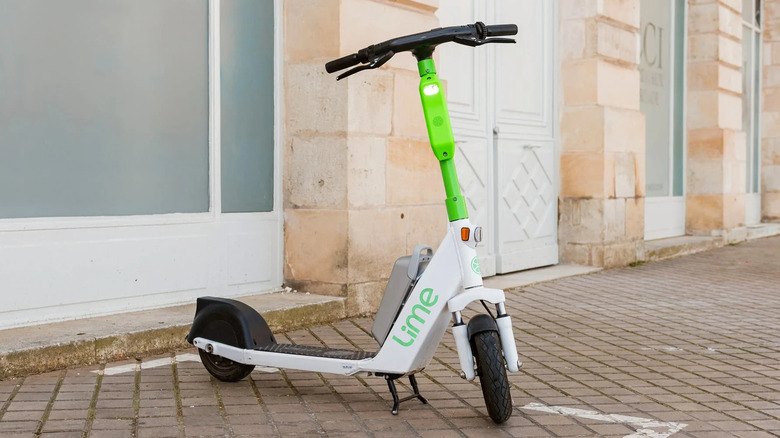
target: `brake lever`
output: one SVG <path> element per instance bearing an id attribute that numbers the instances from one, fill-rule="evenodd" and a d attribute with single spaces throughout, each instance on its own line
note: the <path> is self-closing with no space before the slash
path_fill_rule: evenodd
<path id="1" fill-rule="evenodd" d="M 341 74 L 337 78 L 337 80 L 340 80 L 350 76 L 363 70 L 379 68 L 387 62 L 394 56 L 394 52 L 389 51 L 381 56 L 373 60 L 370 64 L 366 64 L 356 67 Z"/>
<path id="2" fill-rule="evenodd" d="M 493 38 L 481 39 L 471 38 L 459 36 L 460 37 L 455 37 L 453 41 L 460 44 L 472 47 L 477 47 L 489 43 L 516 43 L 515 39 L 509 38 Z"/>

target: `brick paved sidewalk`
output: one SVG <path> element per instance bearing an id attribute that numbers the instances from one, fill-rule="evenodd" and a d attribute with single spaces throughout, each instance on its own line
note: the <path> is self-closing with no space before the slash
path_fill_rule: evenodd
<path id="1" fill-rule="evenodd" d="M 418 377 L 422 392 L 431 403 L 405 402 L 398 416 L 390 415 L 390 397 L 384 380 L 375 377 L 355 378 L 303 372 L 254 372 L 249 379 L 230 384 L 213 381 L 199 363 L 191 361 L 193 350 L 174 355 L 45 374 L 0 383 L 0 437 L 169 437 L 221 436 L 450 437 L 517 436 L 664 437 L 671 429 L 674 437 L 780 437 L 780 238 L 770 238 L 672 260 L 544 283 L 508 293 L 520 353 L 525 363 L 520 373 L 510 375 L 516 411 L 508 423 L 497 428 L 487 419 L 479 385 L 461 380 L 455 370 L 457 360 L 451 335 L 447 334 L 431 365 Z M 342 348 L 377 349 L 369 333 L 371 320 L 358 319 L 283 334 L 291 342 Z"/>

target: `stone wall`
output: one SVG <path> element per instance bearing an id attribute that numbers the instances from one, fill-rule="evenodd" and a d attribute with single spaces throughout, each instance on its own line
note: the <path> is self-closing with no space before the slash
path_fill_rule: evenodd
<path id="1" fill-rule="evenodd" d="M 352 312 L 369 312 L 376 306 L 395 259 L 410 252 L 417 243 L 439 244 L 446 222 L 438 164 L 430 151 L 416 88 L 419 80 L 410 54 L 399 54 L 384 68 L 338 82 L 324 71 L 325 62 L 386 38 L 436 27 L 438 0 L 309 0 L 304 8 L 285 1 L 285 118 L 284 147 L 285 275 L 287 285 L 313 292 L 348 297 Z M 640 0 L 559 0 L 559 191 L 559 247 L 562 262 L 621 267 L 642 258 L 644 251 L 645 186 L 645 121 L 640 109 L 639 44 Z M 686 228 L 688 234 L 721 236 L 728 243 L 745 237 L 746 137 L 742 131 L 741 0 L 689 0 L 687 13 L 687 87 Z M 780 219 L 780 54 L 780 0 L 766 0 L 764 24 L 764 102 L 762 118 L 762 174 L 763 218 Z"/>
<path id="2" fill-rule="evenodd" d="M 688 80 L 687 115 L 688 135 L 686 205 L 686 229 L 689 234 L 708 235 L 721 235 L 728 241 L 744 237 L 746 176 L 746 138 L 742 128 L 742 50 L 741 39 L 742 33 L 741 0 L 726 0 L 722 1 L 697 1 L 689 3 L 688 24 Z"/>
<path id="3" fill-rule="evenodd" d="M 562 262 L 604 266 L 620 266 L 636 261 L 644 234 L 645 138 L 644 116 L 639 111 L 639 81 L 638 60 L 639 0 L 609 0 L 597 1 L 561 0 L 559 4 L 560 26 L 560 51 L 562 103 L 561 107 L 560 144 L 559 242 Z"/>
<path id="4" fill-rule="evenodd" d="M 762 136 L 761 149 L 762 147 L 761 167 L 762 217 L 764 221 L 780 221 L 780 0 L 764 0 L 763 31 L 763 42 L 764 46 L 763 57 L 763 101 L 762 124 L 761 128 Z"/>
<path id="5" fill-rule="evenodd" d="M 409 253 L 419 242 L 437 246 L 446 230 L 447 218 L 443 203 L 445 197 L 438 164 L 429 146 L 417 88 L 419 81 L 414 58 L 408 53 L 399 54 L 382 69 L 365 72 L 337 82 L 336 76 L 325 73 L 324 64 L 328 61 L 389 38 L 439 26 L 435 13 L 439 0 L 307 0 L 304 8 L 296 2 L 285 2 L 285 116 L 284 149 L 285 283 L 297 289 L 348 298 L 349 311 L 354 314 L 374 311 L 377 306 L 395 260 Z"/>

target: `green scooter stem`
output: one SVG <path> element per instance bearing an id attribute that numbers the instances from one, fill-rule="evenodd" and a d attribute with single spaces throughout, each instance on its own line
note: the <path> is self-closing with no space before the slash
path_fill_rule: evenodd
<path id="1" fill-rule="evenodd" d="M 453 159 L 455 151 L 455 145 L 453 132 L 441 81 L 437 76 L 433 59 L 428 58 L 418 61 L 418 69 L 421 78 L 419 88 L 420 95 L 428 133 L 431 146 L 434 154 L 440 163 L 445 190 L 447 197 L 445 202 L 450 222 L 454 221 L 469 218 L 464 197 L 461 193 L 455 165 Z"/>

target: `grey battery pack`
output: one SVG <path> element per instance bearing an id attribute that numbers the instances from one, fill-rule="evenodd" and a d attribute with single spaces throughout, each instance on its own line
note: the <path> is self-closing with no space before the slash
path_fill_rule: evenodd
<path id="1" fill-rule="evenodd" d="M 418 245 L 414 250 L 412 255 L 402 257 L 397 260 L 394 265 L 372 327 L 372 334 L 381 346 L 386 339 L 401 310 L 414 286 L 426 268 L 433 255 L 433 250 L 430 246 Z"/>

